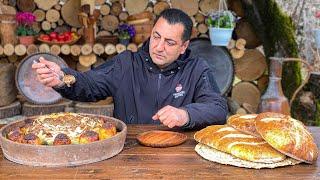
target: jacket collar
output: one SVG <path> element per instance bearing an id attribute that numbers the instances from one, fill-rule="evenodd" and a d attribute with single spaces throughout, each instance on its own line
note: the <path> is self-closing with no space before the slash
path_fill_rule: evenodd
<path id="1" fill-rule="evenodd" d="M 174 73 L 176 72 L 187 63 L 190 59 L 190 49 L 187 49 L 185 53 L 180 55 L 177 60 L 176 60 L 168 66 L 165 68 L 161 70 L 156 64 L 154 64 L 151 58 L 149 51 L 149 47 L 150 39 L 148 39 L 148 40 L 144 42 L 140 50 L 142 53 L 144 57 L 146 63 L 149 67 L 148 69 L 152 71 L 157 73 L 161 72 L 165 75 L 169 75 Z"/>

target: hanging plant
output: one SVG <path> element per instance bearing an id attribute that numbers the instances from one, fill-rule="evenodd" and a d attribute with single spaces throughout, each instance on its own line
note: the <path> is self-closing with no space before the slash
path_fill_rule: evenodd
<path id="1" fill-rule="evenodd" d="M 227 6 L 225 0 L 220 0 L 219 5 L 219 11 L 212 13 L 209 14 L 206 20 L 206 23 L 209 27 L 209 34 L 211 42 L 212 45 L 217 46 L 227 46 L 231 38 L 233 30 L 234 30 L 236 23 L 236 17 L 232 12 L 227 9 Z"/>

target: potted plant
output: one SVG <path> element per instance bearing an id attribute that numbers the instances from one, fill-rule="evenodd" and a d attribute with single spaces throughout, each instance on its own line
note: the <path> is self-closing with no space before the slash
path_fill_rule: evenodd
<path id="1" fill-rule="evenodd" d="M 314 31 L 315 39 L 315 44 L 317 48 L 320 48 L 320 24 L 319 26 L 320 18 L 320 10 L 319 10 L 315 13 L 316 23 L 317 21 L 316 26 Z"/>
<path id="2" fill-rule="evenodd" d="M 207 17 L 206 22 L 209 27 L 209 34 L 211 42 L 212 45 L 219 46 L 227 46 L 232 35 L 233 30 L 235 26 L 236 18 L 234 14 L 230 11 L 225 10 L 227 11 L 219 11 L 211 14 Z"/>
<path id="3" fill-rule="evenodd" d="M 28 45 L 33 44 L 34 40 L 34 36 L 37 34 L 35 30 L 32 27 L 33 24 L 36 20 L 36 18 L 32 13 L 28 12 L 18 12 L 16 15 L 16 19 L 17 25 L 16 34 L 18 35 L 20 44 Z"/>
<path id="4" fill-rule="evenodd" d="M 129 44 L 131 38 L 135 36 L 135 30 L 133 26 L 128 24 L 122 24 L 120 25 L 119 25 L 118 29 L 118 33 L 119 41 L 120 43 L 126 46 Z"/>

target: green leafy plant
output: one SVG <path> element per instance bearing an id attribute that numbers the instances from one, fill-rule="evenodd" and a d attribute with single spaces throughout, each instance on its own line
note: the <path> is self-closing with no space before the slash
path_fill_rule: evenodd
<path id="1" fill-rule="evenodd" d="M 33 36 L 37 34 L 37 33 L 32 27 L 33 24 L 36 20 L 36 18 L 32 13 L 28 12 L 18 12 L 16 15 L 16 20 L 18 27 L 17 25 L 16 34 L 19 36 Z"/>
<path id="2" fill-rule="evenodd" d="M 230 11 L 222 11 L 220 12 L 216 12 L 209 15 L 206 20 L 206 24 L 210 27 L 219 28 L 224 28 L 231 29 L 235 27 L 236 22 L 236 18 L 234 14 Z"/>

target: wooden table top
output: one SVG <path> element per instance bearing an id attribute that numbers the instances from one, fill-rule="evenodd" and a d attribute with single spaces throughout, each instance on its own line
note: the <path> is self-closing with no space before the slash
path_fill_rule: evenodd
<path id="1" fill-rule="evenodd" d="M 7 160 L 3 155 L 1 150 L 0 155 L 0 179 L 62 179 L 70 178 L 77 179 L 83 178 L 104 179 L 117 179 L 140 178 L 158 179 L 162 178 L 167 179 L 196 179 L 211 178 L 228 179 L 232 178 L 237 179 L 254 179 L 269 178 L 282 179 L 286 178 L 305 179 L 320 179 L 320 157 L 314 165 L 303 164 L 272 169 L 263 169 L 259 170 L 242 168 L 218 164 L 213 162 L 208 161 L 199 156 L 194 150 L 196 143 L 193 139 L 194 132 L 182 132 L 188 135 L 188 140 L 183 144 L 175 147 L 165 148 L 155 148 L 145 147 L 139 144 L 135 138 L 137 134 L 151 130 L 160 129 L 162 130 L 166 128 L 152 125 L 128 125 L 128 133 L 126 142 L 123 151 L 113 158 L 91 164 L 74 167 L 51 168 L 43 167 L 35 167 L 17 164 Z M 316 127 L 309 127 L 310 130 L 315 138 L 318 147 L 320 147 L 320 128 Z"/>

